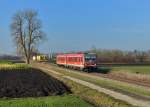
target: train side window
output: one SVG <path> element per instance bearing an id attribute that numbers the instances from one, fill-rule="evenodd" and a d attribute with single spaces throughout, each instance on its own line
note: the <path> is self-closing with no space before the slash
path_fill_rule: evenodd
<path id="1" fill-rule="evenodd" d="M 71 62 L 71 58 L 69 57 L 68 56 L 68 61 Z"/>
<path id="2" fill-rule="evenodd" d="M 72 62 L 72 58 L 70 56 L 70 62 Z"/>
<path id="3" fill-rule="evenodd" d="M 67 61 L 69 62 L 69 57 L 67 57 Z"/>
<path id="4" fill-rule="evenodd" d="M 81 57 L 79 57 L 79 62 L 81 62 Z"/>
<path id="5" fill-rule="evenodd" d="M 78 62 L 78 57 L 76 57 L 75 60 L 75 62 Z"/>
<path id="6" fill-rule="evenodd" d="M 77 62 L 79 62 L 79 58 L 77 56 L 76 61 Z"/>
<path id="7" fill-rule="evenodd" d="M 69 62 L 72 62 L 72 58 L 70 56 L 69 58 Z"/>
<path id="8" fill-rule="evenodd" d="M 74 62 L 76 62 L 77 58 L 75 56 L 74 58 Z"/>
<path id="9" fill-rule="evenodd" d="M 75 57 L 73 57 L 73 62 L 75 62 Z"/>

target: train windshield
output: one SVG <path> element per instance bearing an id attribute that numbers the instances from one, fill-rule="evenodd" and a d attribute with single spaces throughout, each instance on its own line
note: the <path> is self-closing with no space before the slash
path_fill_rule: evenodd
<path id="1" fill-rule="evenodd" d="M 85 60 L 88 61 L 93 60 L 91 61 L 96 61 L 96 54 L 86 54 L 85 56 Z"/>

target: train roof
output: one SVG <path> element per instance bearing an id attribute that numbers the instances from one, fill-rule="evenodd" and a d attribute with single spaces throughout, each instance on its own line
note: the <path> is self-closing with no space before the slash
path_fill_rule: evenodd
<path id="1" fill-rule="evenodd" d="M 91 55 L 96 55 L 96 53 L 69 53 L 63 54 L 65 53 L 61 54 L 57 54 L 57 56 L 61 57 L 70 56 L 82 56 L 86 54 L 91 54 L 89 55 L 93 54 Z"/>

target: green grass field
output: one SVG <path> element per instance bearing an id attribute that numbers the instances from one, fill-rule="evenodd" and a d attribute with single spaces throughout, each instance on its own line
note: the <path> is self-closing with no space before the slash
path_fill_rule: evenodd
<path id="1" fill-rule="evenodd" d="M 33 98 L 27 98 L 11 99 L 0 99 L 0 107 L 93 107 L 93 106 L 84 101 L 77 97 L 69 95 L 64 95 L 66 96 L 53 96 L 49 97 Z"/>
<path id="2" fill-rule="evenodd" d="M 121 66 L 119 67 L 112 67 L 112 71 L 117 72 L 127 72 L 132 73 L 145 74 L 150 74 L 150 66 Z"/>

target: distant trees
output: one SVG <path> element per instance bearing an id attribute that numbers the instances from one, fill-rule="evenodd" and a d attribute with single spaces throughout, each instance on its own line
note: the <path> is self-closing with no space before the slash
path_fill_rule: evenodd
<path id="1" fill-rule="evenodd" d="M 143 63 L 147 58 L 148 57 L 148 53 L 143 51 L 139 51 L 135 50 L 134 52 L 136 57 L 137 60 L 138 58 L 139 62 Z"/>
<path id="2" fill-rule="evenodd" d="M 130 51 L 114 50 L 98 49 L 96 49 L 95 47 L 93 48 L 88 52 L 93 52 L 97 54 L 98 59 L 98 63 L 150 63 L 150 51 L 140 51 L 136 50 L 134 51 Z"/>
<path id="3" fill-rule="evenodd" d="M 15 13 L 12 19 L 11 28 L 12 36 L 15 43 L 17 47 L 18 52 L 22 54 L 25 58 L 26 59 L 26 63 L 29 64 L 30 62 L 30 60 L 32 52 L 33 51 L 35 50 L 37 44 L 45 37 L 45 33 L 41 30 L 42 26 L 41 27 L 41 22 L 37 17 L 38 15 L 36 11 L 32 10 L 27 10 L 23 11 L 19 11 Z"/>

